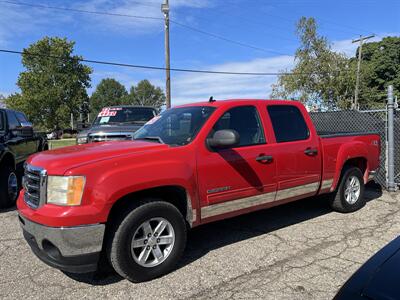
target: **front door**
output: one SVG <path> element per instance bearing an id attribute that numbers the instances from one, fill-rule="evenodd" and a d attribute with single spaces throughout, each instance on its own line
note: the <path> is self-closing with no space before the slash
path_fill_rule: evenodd
<path id="1" fill-rule="evenodd" d="M 6 112 L 7 116 L 8 130 L 8 135 L 6 138 L 6 143 L 10 150 L 13 154 L 16 160 L 16 164 L 23 162 L 26 158 L 26 143 L 24 138 L 17 135 L 15 132 L 21 125 L 17 119 L 13 111 L 7 110 Z"/>
<path id="2" fill-rule="evenodd" d="M 261 205 L 274 201 L 276 189 L 276 165 L 274 160 L 271 146 L 267 143 L 259 114 L 255 106 L 239 106 L 225 111 L 210 131 L 209 136 L 210 138 L 216 130 L 229 129 L 237 131 L 240 137 L 240 144 L 230 149 L 217 150 L 209 149 L 205 146 L 198 152 L 198 173 L 199 191 L 201 202 L 201 218 L 205 219 L 214 217 L 224 214 L 234 214 L 242 210 L 251 210 Z"/>

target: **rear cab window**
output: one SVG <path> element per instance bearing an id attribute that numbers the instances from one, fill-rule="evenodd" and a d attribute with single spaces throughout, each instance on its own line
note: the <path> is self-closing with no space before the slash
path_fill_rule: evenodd
<path id="1" fill-rule="evenodd" d="M 290 105 L 271 105 L 266 107 L 272 124 L 277 144 L 278 143 L 297 141 L 306 140 L 310 137 L 310 132 L 308 127 L 300 110 L 296 106 Z"/>

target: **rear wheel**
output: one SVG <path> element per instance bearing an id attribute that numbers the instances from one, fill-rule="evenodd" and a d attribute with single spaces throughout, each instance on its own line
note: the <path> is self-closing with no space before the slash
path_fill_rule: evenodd
<path id="1" fill-rule="evenodd" d="M 349 212 L 353 212 L 363 207 L 366 203 L 364 196 L 364 184 L 363 177 L 362 173 L 360 169 L 356 167 L 350 167 L 345 169 L 343 173 L 338 187 L 336 191 L 332 196 L 331 203 L 332 208 L 337 211 L 345 213 Z"/>
<path id="2" fill-rule="evenodd" d="M 0 173 L 0 208 L 6 208 L 10 207 L 14 205 L 18 196 L 19 190 L 19 185 L 17 176 L 16 171 L 11 165 L 6 165 L 1 168 Z"/>
<path id="3" fill-rule="evenodd" d="M 184 250 L 186 243 L 186 224 L 182 215 L 176 207 L 171 204 L 154 199 L 145 201 L 140 205 L 121 215 L 112 227 L 110 236 L 108 237 L 107 250 L 108 259 L 115 271 L 123 277 L 133 282 L 140 282 L 149 280 L 163 275 L 174 269 Z"/>

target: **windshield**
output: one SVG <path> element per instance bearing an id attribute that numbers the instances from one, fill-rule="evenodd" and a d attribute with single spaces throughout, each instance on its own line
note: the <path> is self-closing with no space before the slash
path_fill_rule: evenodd
<path id="1" fill-rule="evenodd" d="M 214 110 L 216 109 L 212 107 L 192 106 L 194 107 L 189 107 L 175 108 L 164 111 L 161 115 L 155 117 L 147 123 L 135 133 L 134 138 L 136 140 L 146 140 L 174 145 L 185 145 L 191 142 L 195 137 Z"/>
<path id="2" fill-rule="evenodd" d="M 156 115 L 155 111 L 151 108 L 129 107 L 106 107 L 101 110 L 94 122 L 93 125 L 108 125 L 119 124 L 117 125 L 124 124 L 135 124 L 142 125 L 151 119 Z"/>

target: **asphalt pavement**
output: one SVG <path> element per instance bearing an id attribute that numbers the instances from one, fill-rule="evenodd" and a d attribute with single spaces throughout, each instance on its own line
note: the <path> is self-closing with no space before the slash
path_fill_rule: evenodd
<path id="1" fill-rule="evenodd" d="M 400 233 L 400 193 L 394 194 L 383 192 L 376 187 L 370 187 L 366 193 L 369 202 L 362 210 L 351 214 L 343 214 L 332 212 L 325 201 L 319 198 L 311 198 L 274 208 L 198 227 L 190 232 L 187 248 L 184 257 L 176 271 L 161 278 L 146 283 L 134 284 L 113 274 L 101 277 L 95 277 L 87 275 L 69 275 L 46 266 L 33 255 L 22 236 L 15 209 L 0 212 L 0 299 L 9 299 L 182 299 L 331 299 L 340 287 L 368 258 Z"/>

